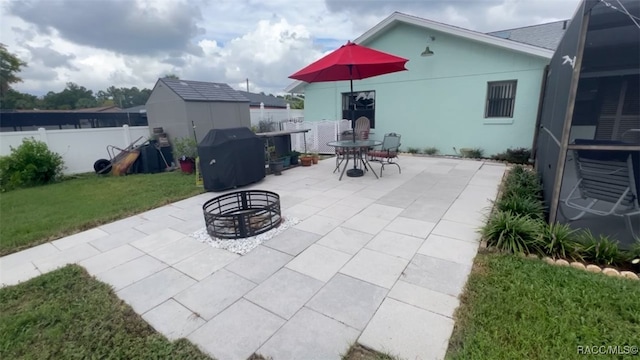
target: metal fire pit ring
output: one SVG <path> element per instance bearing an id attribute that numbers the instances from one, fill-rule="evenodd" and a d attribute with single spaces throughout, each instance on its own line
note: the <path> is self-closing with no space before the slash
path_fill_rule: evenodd
<path id="1" fill-rule="evenodd" d="M 228 193 L 214 198 L 204 203 L 202 207 L 204 215 L 207 232 L 211 237 L 223 239 L 240 239 L 258 235 L 277 227 L 282 221 L 279 195 L 273 192 L 260 190 L 249 190 Z"/>

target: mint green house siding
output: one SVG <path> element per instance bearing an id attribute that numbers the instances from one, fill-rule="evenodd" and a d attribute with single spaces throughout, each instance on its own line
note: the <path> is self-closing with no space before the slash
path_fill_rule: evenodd
<path id="1" fill-rule="evenodd" d="M 544 69 L 548 62 L 546 58 L 488 44 L 406 23 L 399 23 L 360 44 L 407 58 L 407 71 L 354 81 L 354 91 L 375 90 L 376 99 L 374 138 L 381 140 L 385 132 L 396 132 L 402 135 L 402 148 L 415 147 L 421 148 L 434 146 L 439 149 L 441 154 L 455 154 L 454 148 L 482 148 L 487 156 L 513 147 L 531 147 L 537 115 L 540 92 Z M 308 83 L 305 87 L 305 121 L 342 119 L 342 93 L 349 91 L 349 82 Z M 485 112 L 488 82 L 516 80 L 517 85 L 513 118 L 485 118 Z M 427 44 L 433 52 L 434 56 L 420 57 Z"/>

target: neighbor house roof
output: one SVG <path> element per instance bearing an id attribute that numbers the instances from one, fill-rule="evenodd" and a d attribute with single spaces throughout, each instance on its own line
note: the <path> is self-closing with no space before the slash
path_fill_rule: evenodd
<path id="1" fill-rule="evenodd" d="M 528 44 L 547 49 L 555 50 L 560 42 L 569 24 L 570 20 L 563 20 L 554 22 L 517 28 L 498 31 L 487 33 L 490 35 L 522 43 Z"/>
<path id="2" fill-rule="evenodd" d="M 96 107 L 88 108 L 84 108 L 69 110 L 64 110 L 42 109 L 28 109 L 23 110 L 21 109 L 15 111 L 17 112 L 42 112 L 42 113 L 46 112 L 51 113 L 51 112 L 64 113 L 78 112 L 85 113 L 109 112 L 119 112 L 122 110 L 117 106 L 112 105 L 108 106 Z"/>
<path id="3" fill-rule="evenodd" d="M 249 100 L 237 91 L 233 89 L 228 85 L 223 83 L 204 82 L 167 78 L 162 78 L 158 81 L 163 83 L 185 101 L 209 101 L 232 102 L 249 102 Z"/>
<path id="4" fill-rule="evenodd" d="M 146 112 L 146 105 L 140 105 L 136 106 L 127 108 L 121 110 L 121 112 L 130 113 L 137 113 Z"/>
<path id="5" fill-rule="evenodd" d="M 352 42 L 359 44 L 363 44 L 378 36 L 399 23 L 403 23 L 433 30 L 491 45 L 547 59 L 551 59 L 554 52 L 553 50 L 524 42 L 516 41 L 502 37 L 483 33 L 422 18 L 398 12 L 395 12 Z M 295 81 L 284 90 L 287 92 L 297 92 L 305 82 L 301 81 Z"/>
<path id="6" fill-rule="evenodd" d="M 286 108 L 287 103 L 284 99 L 276 97 L 272 95 L 267 95 L 258 93 L 254 93 L 243 91 L 237 91 L 245 97 L 250 100 L 250 106 L 259 106 L 262 102 L 266 108 Z"/>

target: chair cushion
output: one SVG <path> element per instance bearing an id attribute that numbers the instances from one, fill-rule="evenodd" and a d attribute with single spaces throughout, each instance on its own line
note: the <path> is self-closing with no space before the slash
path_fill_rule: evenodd
<path id="1" fill-rule="evenodd" d="M 397 153 L 395 152 L 391 152 L 376 150 L 378 151 L 369 151 L 368 154 L 369 156 L 376 157 L 392 158 L 397 156 Z"/>

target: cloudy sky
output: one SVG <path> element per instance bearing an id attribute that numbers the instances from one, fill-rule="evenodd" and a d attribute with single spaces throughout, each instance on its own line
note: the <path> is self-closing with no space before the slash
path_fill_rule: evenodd
<path id="1" fill-rule="evenodd" d="M 29 64 L 20 75 L 25 81 L 15 86 L 17 90 L 38 95 L 63 89 L 66 82 L 74 82 L 96 91 L 110 86 L 152 88 L 158 76 L 171 73 L 188 80 L 225 82 L 237 89 L 246 89 L 245 79 L 249 78 L 251 91 L 273 93 L 280 93 L 291 82 L 287 76 L 347 41 L 357 37 L 393 12 L 397 11 L 483 32 L 493 31 L 571 18 L 579 0 L 249 0 L 0 0 L 0 41 Z"/>

